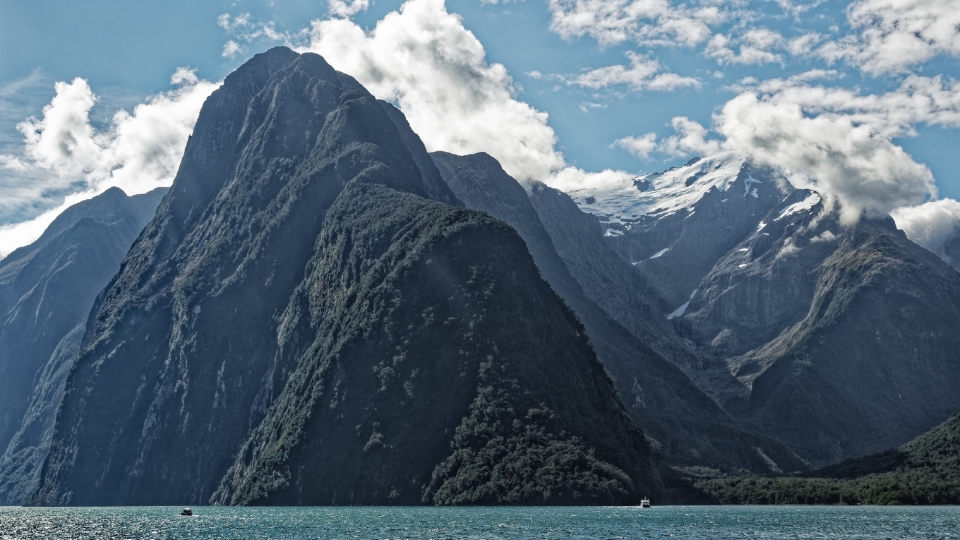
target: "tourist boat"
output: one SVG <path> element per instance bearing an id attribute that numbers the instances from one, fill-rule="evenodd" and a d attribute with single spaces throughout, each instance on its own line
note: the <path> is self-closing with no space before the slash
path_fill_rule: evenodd
<path id="1" fill-rule="evenodd" d="M 181 516 L 192 516 L 193 514 L 192 510 L 189 508 L 184 508 L 181 513 Z"/>
<path id="2" fill-rule="evenodd" d="M 645 498 L 641 500 L 640 505 L 643 508 L 650 508 L 651 506 L 651 502 L 649 499 Z"/>

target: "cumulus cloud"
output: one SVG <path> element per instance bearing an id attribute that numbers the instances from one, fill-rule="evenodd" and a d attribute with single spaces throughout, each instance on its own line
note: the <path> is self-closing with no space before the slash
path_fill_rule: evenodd
<path id="1" fill-rule="evenodd" d="M 742 82 L 737 88 L 739 94 L 728 102 L 714 115 L 712 129 L 720 139 L 711 140 L 705 127 L 686 118 L 674 118 L 673 125 L 676 134 L 658 142 L 654 150 L 649 149 L 650 135 L 638 138 L 645 146 L 637 147 L 648 155 L 654 151 L 675 155 L 704 154 L 716 149 L 734 151 L 763 163 L 783 169 L 797 185 L 818 190 L 832 203 L 840 203 L 842 218 L 849 223 L 857 220 L 865 212 L 871 215 L 884 215 L 898 207 L 915 205 L 936 197 L 937 191 L 931 171 L 896 144 L 895 139 L 914 135 L 918 124 L 960 127 L 960 83 L 936 77 L 908 76 L 895 91 L 882 94 L 863 94 L 855 90 L 810 84 L 813 80 L 838 76 L 835 72 L 819 70 L 784 79 Z M 630 149 L 631 140 L 623 140 L 622 147 Z"/>
<path id="2" fill-rule="evenodd" d="M 796 18 L 805 12 L 818 6 L 825 2 L 827 0 L 815 0 L 814 2 L 806 3 L 797 3 L 790 0 L 775 0 L 778 5 L 788 14 Z"/>
<path id="3" fill-rule="evenodd" d="M 694 7 L 672 4 L 666 0 L 548 0 L 548 6 L 551 13 L 551 29 L 565 39 L 571 39 L 587 36 L 594 38 L 603 46 L 614 45 L 628 40 L 647 45 L 678 45 L 693 47 L 709 39 L 712 33 L 710 27 L 725 20 L 726 14 L 715 5 L 705 4 Z"/>
<path id="4" fill-rule="evenodd" d="M 245 12 L 235 16 L 228 13 L 221 14 L 218 18 L 218 25 L 237 40 L 247 43 L 260 39 L 282 42 L 289 42 L 294 38 L 287 33 L 277 30 L 276 23 L 272 21 L 264 22 L 255 21 L 251 14 Z M 347 12 L 354 8 L 359 7 L 351 15 L 359 11 L 361 6 L 365 10 L 368 0 L 354 0 L 348 3 L 336 0 L 332 0 L 330 4 L 331 14 L 339 14 L 333 11 L 339 9 Z M 224 57 L 229 57 L 228 53 L 233 51 L 240 52 L 242 48 L 236 41 L 230 40 L 225 45 L 222 53 Z"/>
<path id="5" fill-rule="evenodd" d="M 430 151 L 443 150 L 459 154 L 485 151 L 497 158 L 508 173 L 521 180 L 531 179 L 544 180 L 565 166 L 564 158 L 555 148 L 557 138 L 544 113 L 517 99 L 512 79 L 503 65 L 487 62 L 482 44 L 463 25 L 459 17 L 446 11 L 443 0 L 409 0 L 398 11 L 389 13 L 369 32 L 346 18 L 312 22 L 311 43 L 300 50 L 318 52 L 337 69 L 353 76 L 377 97 L 397 104 Z"/>
<path id="6" fill-rule="evenodd" d="M 647 159 L 653 152 L 662 150 L 657 141 L 657 135 L 654 133 L 648 133 L 638 137 L 631 136 L 619 139 L 615 141 L 614 145 L 624 149 L 642 159 Z"/>
<path id="7" fill-rule="evenodd" d="M 103 130 L 95 130 L 90 121 L 90 112 L 98 99 L 84 79 L 55 83 L 56 96 L 43 109 L 41 118 L 30 118 L 17 125 L 26 143 L 21 156 L 2 156 L 1 165 L 18 173 L 5 179 L 2 213 L 22 213 L 22 208 L 10 207 L 21 205 L 47 207 L 47 211 L 22 223 L 3 227 L 0 233 L 0 255 L 5 255 L 12 249 L 33 241 L 53 218 L 69 205 L 98 194 L 110 187 L 119 187 L 129 194 L 143 193 L 171 183 L 202 105 L 218 84 L 200 80 L 193 71 L 181 67 L 172 77 L 173 90 L 152 96 L 129 112 L 121 110 L 114 115 L 109 126 Z"/>
<path id="8" fill-rule="evenodd" d="M 571 191 L 579 189 L 607 188 L 624 184 L 632 181 L 635 176 L 623 171 L 610 169 L 599 172 L 588 172 L 573 166 L 568 166 L 547 178 L 545 183 L 562 191 Z"/>
<path id="9" fill-rule="evenodd" d="M 825 195 L 829 201 L 841 202 L 841 218 L 848 223 L 855 222 L 865 210 L 872 215 L 883 215 L 899 205 L 921 202 L 926 196 L 936 194 L 933 176 L 927 167 L 914 161 L 906 152 L 881 133 L 867 125 L 858 123 L 849 115 L 820 114 L 812 115 L 800 104 L 775 97 L 746 92 L 726 104 L 715 120 L 717 131 L 725 137 L 724 146 L 767 164 L 782 168 L 791 174 L 793 182 L 803 187 L 813 187 Z"/>
<path id="10" fill-rule="evenodd" d="M 329 11 L 331 15 L 339 17 L 349 18 L 356 14 L 369 8 L 369 0 L 329 0 Z"/>
<path id="11" fill-rule="evenodd" d="M 675 134 L 659 141 L 656 133 L 648 133 L 639 137 L 628 137 L 617 140 L 614 144 L 637 156 L 645 159 L 655 152 L 666 154 L 675 157 L 683 157 L 691 155 L 709 155 L 721 151 L 721 141 L 714 139 L 708 139 L 709 130 L 697 122 L 685 117 L 676 117 L 670 122 Z"/>
<path id="12" fill-rule="evenodd" d="M 663 67 L 659 61 L 628 50 L 625 54 L 630 62 L 629 66 L 619 65 L 609 66 L 588 71 L 575 76 L 564 78 L 568 84 L 594 89 L 601 89 L 618 86 L 626 86 L 635 91 L 651 90 L 656 91 L 672 91 L 683 87 L 701 88 L 701 83 L 697 78 L 685 77 L 669 72 L 663 73 Z"/>
<path id="13" fill-rule="evenodd" d="M 839 41 L 825 44 L 817 52 L 828 60 L 847 60 L 870 74 L 902 73 L 939 55 L 960 56 L 960 3 L 956 0 L 860 0 L 849 5 L 847 13 L 848 22 L 856 33 Z"/>
<path id="14" fill-rule="evenodd" d="M 236 41 L 230 40 L 224 44 L 222 51 L 222 57 L 227 58 L 233 58 L 239 54 L 242 50 L 242 48 Z"/>
<path id="15" fill-rule="evenodd" d="M 909 239 L 933 252 L 949 263 L 960 263 L 960 261 L 952 261 L 945 251 L 945 243 L 960 234 L 960 202 L 952 199 L 941 199 L 920 205 L 895 209 L 891 214 L 900 229 L 904 231 Z"/>
<path id="16" fill-rule="evenodd" d="M 714 35 L 708 42 L 704 51 L 707 56 L 714 59 L 721 65 L 726 64 L 761 65 L 771 63 L 782 63 L 782 56 L 775 51 L 784 47 L 785 41 L 782 35 L 769 29 L 755 28 L 747 31 L 741 36 L 735 38 L 721 34 Z M 739 52 L 734 51 L 733 47 L 737 47 Z M 797 47 L 803 46 L 800 42 Z"/>

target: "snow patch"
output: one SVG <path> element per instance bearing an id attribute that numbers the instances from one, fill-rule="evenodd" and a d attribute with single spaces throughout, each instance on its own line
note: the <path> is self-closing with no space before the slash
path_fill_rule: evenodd
<path id="1" fill-rule="evenodd" d="M 753 196 L 754 198 L 758 198 L 758 187 L 751 187 L 763 183 L 759 180 L 755 179 L 752 175 L 748 174 L 746 179 L 744 180 L 745 188 L 744 198 L 749 195 Z"/>
<path id="2" fill-rule="evenodd" d="M 694 297 L 698 291 L 696 288 L 691 294 L 689 300 L 667 316 L 667 320 L 671 320 L 677 317 L 681 317 L 685 312 Z"/>
<path id="3" fill-rule="evenodd" d="M 671 248 L 664 248 L 650 257 L 648 258 L 651 259 L 655 259 L 660 257 L 667 253 L 670 249 Z"/>
<path id="4" fill-rule="evenodd" d="M 775 220 L 776 221 L 790 215 L 802 212 L 809 212 L 821 201 L 821 197 L 815 193 L 811 193 L 802 201 L 792 204 L 784 209 Z"/>
<path id="5" fill-rule="evenodd" d="M 739 252 L 748 252 L 749 250 L 749 248 L 742 248 L 737 251 Z"/>
<path id="6" fill-rule="evenodd" d="M 605 223 L 629 225 L 637 219 L 646 216 L 665 217 L 691 207 L 701 199 L 704 193 L 714 188 L 724 193 L 735 182 L 743 166 L 744 159 L 730 152 L 723 152 L 692 164 L 669 170 L 661 174 L 650 174 L 630 179 L 625 178 L 617 183 L 595 188 L 573 190 L 568 193 L 583 211 L 596 215 Z"/>
<path id="7" fill-rule="evenodd" d="M 759 225 L 757 230 L 758 232 L 762 230 L 767 224 L 765 222 L 761 221 Z M 767 235 L 767 233 L 763 233 L 766 235 Z"/>
<path id="8" fill-rule="evenodd" d="M 616 237 L 623 236 L 623 231 L 618 230 L 610 228 L 608 228 L 604 234 L 604 237 Z"/>

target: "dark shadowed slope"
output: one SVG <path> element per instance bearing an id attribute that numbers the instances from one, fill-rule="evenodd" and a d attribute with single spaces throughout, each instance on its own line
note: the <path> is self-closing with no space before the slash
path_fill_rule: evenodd
<path id="1" fill-rule="evenodd" d="M 120 275 L 100 297 L 75 370 L 71 375 L 41 484 L 31 501 L 38 504 L 193 504 L 211 501 L 256 504 L 629 502 L 643 489 L 657 489 L 643 435 L 625 415 L 574 317 L 542 281 L 516 233 L 480 214 L 452 208 L 457 198 L 430 174 L 430 161 L 402 120 L 350 78 L 333 70 L 321 57 L 278 48 L 257 56 L 231 75 L 204 106 L 171 191 L 125 261 Z"/>
<path id="2" fill-rule="evenodd" d="M 78 351 L 87 317 L 97 295 L 117 272 L 124 256 L 137 236 L 152 216 L 166 189 L 158 189 L 144 195 L 129 197 L 116 187 L 96 197 L 77 204 L 64 211 L 33 244 L 19 249 L 0 262 L 0 412 L 0 504 L 21 504 L 35 487 L 49 443 L 66 376 Z"/>
<path id="3" fill-rule="evenodd" d="M 614 378 L 621 397 L 634 418 L 670 463 L 690 465 L 702 465 L 724 469 L 747 469 L 761 472 L 770 471 L 769 456 L 782 468 L 789 470 L 804 470 L 804 464 L 779 444 L 746 433 L 679 370 L 629 332 L 584 294 L 580 284 L 573 278 L 559 255 L 531 200 L 540 205 L 553 226 L 564 231 L 559 235 L 566 247 L 576 243 L 581 223 L 576 219 L 586 216 L 563 194 L 541 185 L 536 185 L 530 198 L 519 183 L 504 172 L 496 160 L 485 154 L 461 156 L 438 152 L 431 155 L 453 191 L 468 207 L 485 211 L 515 228 L 524 240 L 544 278 L 571 307 L 582 321 L 599 357 Z M 586 269 L 590 264 L 603 265 L 604 260 L 586 261 L 574 255 L 573 261 Z M 631 290 L 628 282 L 619 293 L 628 295 Z M 601 238 L 586 238 L 583 244 L 587 246 Z M 551 198 L 563 198 L 555 206 Z M 558 226 L 561 221 L 574 222 Z M 640 305 L 643 299 L 634 299 Z"/>
<path id="4" fill-rule="evenodd" d="M 283 316 L 282 347 L 305 351 L 278 402 L 247 445 L 217 497 L 218 502 L 288 504 L 440 504 L 597 503 L 632 500 L 641 495 L 638 488 L 655 490 L 645 442 L 628 420 L 574 316 L 537 275 L 523 242 L 512 230 L 482 214 L 465 211 L 379 187 L 351 183 L 330 211 L 310 271 Z"/>

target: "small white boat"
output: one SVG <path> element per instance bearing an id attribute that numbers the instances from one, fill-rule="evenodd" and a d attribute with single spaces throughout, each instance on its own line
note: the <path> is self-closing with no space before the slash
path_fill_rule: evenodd
<path id="1" fill-rule="evenodd" d="M 181 516 L 192 516 L 193 514 L 191 508 L 184 508 L 181 513 Z"/>
<path id="2" fill-rule="evenodd" d="M 650 508 L 651 506 L 651 502 L 649 499 L 645 498 L 640 501 L 640 504 L 641 508 Z"/>

